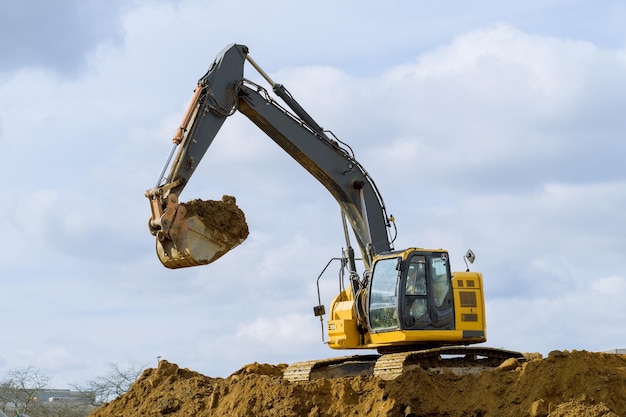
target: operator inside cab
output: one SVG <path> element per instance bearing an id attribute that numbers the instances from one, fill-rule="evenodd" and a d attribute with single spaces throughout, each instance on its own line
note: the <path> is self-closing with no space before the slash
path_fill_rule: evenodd
<path id="1" fill-rule="evenodd" d="M 417 296 L 421 296 L 414 299 L 409 310 L 409 314 L 413 317 L 417 319 L 424 315 L 427 311 L 426 284 L 426 269 L 424 260 L 419 257 L 415 257 L 410 261 L 406 284 L 406 295 Z"/>

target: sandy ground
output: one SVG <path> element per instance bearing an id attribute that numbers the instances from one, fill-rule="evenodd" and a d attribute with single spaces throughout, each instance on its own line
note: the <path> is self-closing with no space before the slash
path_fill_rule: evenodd
<path id="1" fill-rule="evenodd" d="M 436 416 L 459 417 L 513 416 L 552 417 L 570 416 L 591 417 L 626 416 L 626 355 L 577 351 L 553 351 L 546 357 L 527 361 L 509 368 L 489 370 L 475 375 L 432 374 L 420 368 L 407 372 L 394 381 L 385 381 L 377 377 L 366 376 L 326 379 L 309 382 L 290 382 L 282 379 L 282 373 L 287 365 L 249 364 L 227 378 L 212 378 L 162 360 L 157 369 L 147 369 L 126 394 L 94 411 L 90 417 L 118 416 L 123 417 L 148 416 L 308 416 Z"/>

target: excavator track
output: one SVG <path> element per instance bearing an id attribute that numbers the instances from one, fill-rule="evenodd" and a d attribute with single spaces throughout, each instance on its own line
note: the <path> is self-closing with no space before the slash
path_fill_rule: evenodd
<path id="1" fill-rule="evenodd" d="M 392 380 L 412 369 L 421 368 L 433 373 L 449 372 L 458 374 L 477 373 L 498 367 L 505 360 L 511 358 L 524 361 L 523 353 L 501 349 L 480 347 L 442 347 L 423 350 L 392 353 L 380 355 L 358 355 L 294 363 L 285 370 L 283 378 L 290 381 L 311 381 L 323 378 L 333 378 L 362 375 L 373 375 L 385 380 Z"/>
<path id="2" fill-rule="evenodd" d="M 419 367 L 433 373 L 449 372 L 459 374 L 476 373 L 498 367 L 505 359 L 514 358 L 520 360 L 524 360 L 523 354 L 519 352 L 493 348 L 477 347 L 444 347 L 424 350 L 394 353 L 384 355 L 376 361 L 373 374 L 387 380 L 395 379 L 404 372 Z"/>
<path id="3" fill-rule="evenodd" d="M 324 378 L 337 378 L 347 376 L 368 375 L 372 375 L 375 364 L 381 355 L 374 354 L 372 355 L 360 355 L 339 357 L 327 359 L 299 362 L 289 365 L 284 372 L 283 378 L 290 381 L 311 381 Z"/>

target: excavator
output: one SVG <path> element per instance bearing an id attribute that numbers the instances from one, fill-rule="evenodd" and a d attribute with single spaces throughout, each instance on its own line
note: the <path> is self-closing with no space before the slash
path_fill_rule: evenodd
<path id="1" fill-rule="evenodd" d="M 413 366 L 437 369 L 446 367 L 472 369 L 497 366 L 508 358 L 524 359 L 522 353 L 501 349 L 472 346 L 486 341 L 485 309 L 482 273 L 470 271 L 467 262 L 473 263 L 475 256 L 471 249 L 464 255 L 467 271 L 451 272 L 449 255 L 446 250 L 415 247 L 399 250 L 392 247 L 397 233 L 393 216 L 388 215 L 382 196 L 372 178 L 355 157 L 351 148 L 317 123 L 282 85 L 273 81 L 250 56 L 246 45 L 231 44 L 220 52 L 198 83 L 184 118 L 173 139 L 174 144 L 155 186 L 145 192 L 151 206 L 150 231 L 156 238 L 156 252 L 162 264 L 171 269 L 209 264 L 240 244 L 246 237 L 229 235 L 228 230 L 217 230 L 178 199 L 226 119 L 237 111 L 243 114 L 324 186 L 339 204 L 345 239 L 341 260 L 343 272 L 341 282 L 347 277 L 348 285 L 340 284 L 340 291 L 331 302 L 327 324 L 328 346 L 333 349 L 375 349 L 378 353 L 299 362 L 288 366 L 283 377 L 296 382 L 336 376 L 372 374 L 391 380 Z M 272 91 L 244 77 L 244 66 L 247 61 L 270 86 Z M 320 303 L 313 310 L 323 323 L 324 306 Z M 360 253 L 359 257 L 352 246 L 350 229 Z"/>

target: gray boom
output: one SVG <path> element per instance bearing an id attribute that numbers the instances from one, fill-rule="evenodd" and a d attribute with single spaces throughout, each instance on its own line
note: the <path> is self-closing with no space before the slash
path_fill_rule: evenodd
<path id="1" fill-rule="evenodd" d="M 331 139 L 321 127 L 303 110 L 282 85 L 274 84 L 247 55 L 247 46 L 234 44 L 228 46 L 218 55 L 206 74 L 198 81 L 199 94 L 197 112 L 187 127 L 181 127 L 181 142 L 170 172 L 161 187 L 171 188 L 170 192 L 179 195 L 203 157 L 227 117 L 237 110 L 247 117 L 320 182 L 335 198 L 352 227 L 366 266 L 369 270 L 373 255 L 392 250 L 388 232 L 389 223 L 383 201 L 373 181 L 351 153 L 342 148 L 336 140 Z M 272 85 L 274 93 L 282 98 L 296 115 L 291 114 L 270 97 L 264 89 L 244 79 L 243 68 L 247 58 Z"/>

